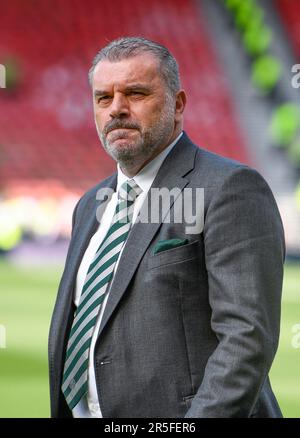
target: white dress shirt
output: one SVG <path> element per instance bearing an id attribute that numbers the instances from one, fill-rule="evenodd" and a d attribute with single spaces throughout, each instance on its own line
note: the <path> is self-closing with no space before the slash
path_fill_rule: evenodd
<path id="1" fill-rule="evenodd" d="M 88 246 L 83 257 L 77 273 L 74 301 L 76 307 L 78 306 L 85 279 L 90 265 L 97 250 L 110 227 L 113 218 L 117 203 L 117 193 L 120 187 L 125 181 L 129 179 L 122 171 L 118 163 L 117 191 L 112 196 L 106 207 L 97 230 L 91 238 Z M 100 309 L 92 337 L 89 355 L 88 378 L 88 392 L 72 410 L 73 417 L 80 418 L 102 418 L 97 392 L 94 367 L 94 350 L 102 318 L 109 294 L 109 290 Z M 137 198 L 134 204 L 132 223 L 134 223 L 142 205 L 163 161 L 182 135 L 182 132 L 174 141 L 142 169 L 138 174 L 133 177 L 135 181 L 143 191 Z M 123 246 L 116 264 L 114 272 L 116 271 L 120 258 L 120 256 L 126 244 Z"/>

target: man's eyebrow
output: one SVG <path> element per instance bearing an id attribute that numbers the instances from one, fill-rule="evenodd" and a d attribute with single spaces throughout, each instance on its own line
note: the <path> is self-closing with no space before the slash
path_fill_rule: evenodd
<path id="1" fill-rule="evenodd" d="M 135 84 L 131 84 L 126 86 L 124 90 L 127 93 L 131 91 L 142 91 L 146 93 L 150 93 L 152 89 L 153 88 L 149 85 L 137 83 Z M 94 90 L 94 97 L 105 96 L 108 94 L 109 94 L 109 92 L 104 90 L 96 90 L 98 89 Z"/>
<path id="2" fill-rule="evenodd" d="M 152 87 L 148 85 L 139 83 L 135 83 L 127 86 L 125 88 L 126 91 L 134 90 L 149 91 L 153 88 Z"/>
<path id="3" fill-rule="evenodd" d="M 133 83 L 135 84 L 131 84 L 125 87 L 125 92 L 129 92 L 134 90 L 137 91 L 150 92 L 152 89 L 152 87 L 148 85 L 140 83 Z M 109 92 L 108 91 L 95 89 L 94 92 L 94 97 L 104 96 L 105 95 L 109 94 Z"/>
<path id="4" fill-rule="evenodd" d="M 102 95 L 106 95 L 108 92 L 107 91 L 95 89 L 94 92 L 94 96 L 96 97 Z"/>

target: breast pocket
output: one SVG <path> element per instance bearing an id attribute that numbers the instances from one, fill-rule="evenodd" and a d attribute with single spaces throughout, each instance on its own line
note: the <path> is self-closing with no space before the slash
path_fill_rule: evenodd
<path id="1" fill-rule="evenodd" d="M 192 259 L 197 258 L 201 252 L 200 245 L 203 243 L 199 240 L 178 247 L 166 250 L 156 254 L 149 257 L 148 262 L 148 269 L 152 269 L 163 266 L 171 264 L 178 263 Z"/>

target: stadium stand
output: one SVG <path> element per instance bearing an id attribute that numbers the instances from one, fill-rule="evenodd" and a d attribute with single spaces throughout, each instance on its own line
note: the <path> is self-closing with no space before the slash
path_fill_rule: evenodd
<path id="1" fill-rule="evenodd" d="M 275 4 L 280 15 L 282 21 L 285 27 L 286 33 L 288 34 L 290 41 L 298 58 L 300 55 L 300 30 L 299 26 L 300 6 L 300 1 L 282 0 L 276 0 Z"/>
<path id="2" fill-rule="evenodd" d="M 191 0 L 146 0 L 116 1 L 78 0 L 43 0 L 43 2 L 15 0 L 1 4 L 2 24 L 0 30 L 0 63 L 7 65 L 7 89 L 1 89 L 0 104 L 0 186 L 5 187 L 15 180 L 30 181 L 60 180 L 66 187 L 84 190 L 112 172 L 116 166 L 100 146 L 94 126 L 90 93 L 87 81 L 87 73 L 92 59 L 99 48 L 111 39 L 124 35 L 142 35 L 166 44 L 179 60 L 184 88 L 188 91 L 189 101 L 186 112 L 185 128 L 193 140 L 205 148 L 244 162 L 248 160 L 242 136 L 234 114 L 226 81 L 206 31 L 206 24 L 201 12 L 201 4 Z"/>

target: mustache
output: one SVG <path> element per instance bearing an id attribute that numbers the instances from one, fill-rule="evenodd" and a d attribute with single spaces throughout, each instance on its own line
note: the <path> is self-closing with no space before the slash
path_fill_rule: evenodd
<path id="1" fill-rule="evenodd" d="M 124 121 L 120 119 L 113 119 L 113 120 L 106 124 L 103 130 L 103 134 L 106 135 L 111 131 L 114 129 L 135 129 L 140 130 L 140 125 L 137 123 L 136 122 Z"/>

